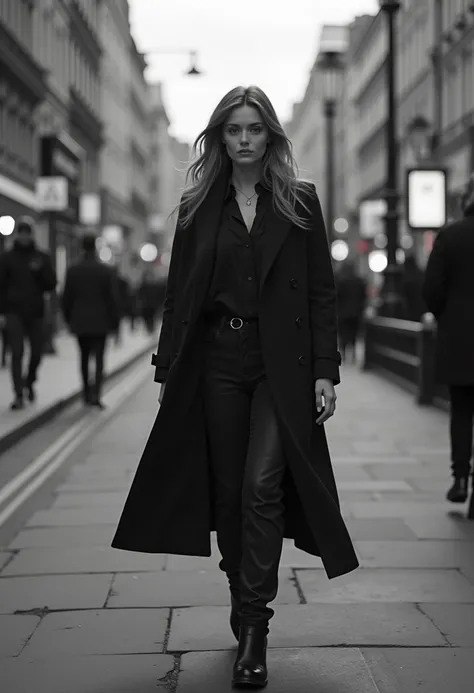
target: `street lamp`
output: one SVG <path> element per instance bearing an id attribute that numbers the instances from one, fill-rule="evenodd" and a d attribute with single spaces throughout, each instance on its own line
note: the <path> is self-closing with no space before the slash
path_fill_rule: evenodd
<path id="1" fill-rule="evenodd" d="M 410 122 L 407 127 L 407 137 L 417 162 L 423 161 L 427 161 L 431 158 L 433 147 L 433 136 L 432 127 L 429 121 L 422 115 L 416 115 Z"/>
<path id="2" fill-rule="evenodd" d="M 395 75 L 396 55 L 395 27 L 396 17 L 401 5 L 400 0 L 379 0 L 380 8 L 386 17 L 388 33 L 388 51 L 386 61 L 387 99 L 386 146 L 387 155 L 386 160 L 386 185 L 384 197 L 386 201 L 387 209 L 385 219 L 385 223 L 387 242 L 387 266 L 384 272 L 384 282 L 381 293 L 382 302 L 379 310 L 380 314 L 389 317 L 396 317 L 400 314 L 401 306 L 401 298 L 399 290 L 400 269 L 397 260 L 398 238 L 398 209 L 399 195 L 397 182 L 398 164 L 397 146 L 396 101 Z"/>
<path id="3" fill-rule="evenodd" d="M 326 126 L 326 222 L 329 245 L 333 240 L 334 209 L 334 191 L 335 187 L 334 172 L 334 123 L 336 115 L 337 105 L 342 89 L 344 65 L 339 52 L 327 51 L 322 53 L 318 64 L 323 78 L 322 82 L 324 102 L 324 111 Z"/>
<path id="4" fill-rule="evenodd" d="M 144 53 L 146 56 L 153 55 L 177 55 L 188 54 L 190 59 L 190 66 L 184 73 L 185 75 L 190 76 L 200 76 L 204 73 L 197 67 L 197 51 L 183 48 L 168 49 L 164 48 L 158 48 L 156 49 L 145 50 Z"/>

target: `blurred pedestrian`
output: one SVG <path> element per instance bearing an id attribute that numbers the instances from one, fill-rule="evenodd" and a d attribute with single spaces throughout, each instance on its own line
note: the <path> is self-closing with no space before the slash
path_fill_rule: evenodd
<path id="1" fill-rule="evenodd" d="M 403 310 L 404 319 L 417 322 L 421 321 L 422 316 L 427 310 L 423 296 L 423 287 L 424 275 L 423 271 L 419 266 L 416 258 L 414 254 L 407 255 L 404 263 L 401 280 L 401 291 L 404 305 Z"/>
<path id="2" fill-rule="evenodd" d="M 342 359 L 346 360 L 348 348 L 350 350 L 352 358 L 352 363 L 356 363 L 356 345 L 364 310 L 366 303 L 366 283 L 357 273 L 353 262 L 347 259 L 340 268 L 336 276 L 338 315 L 339 343 Z"/>
<path id="3" fill-rule="evenodd" d="M 315 186 L 297 179 L 290 144 L 267 96 L 258 87 L 236 87 L 223 98 L 195 144 L 196 159 L 188 171 L 188 186 L 182 198 L 170 264 L 158 354 L 154 355 L 155 381 L 161 382 L 160 408 L 113 540 L 113 547 L 130 550 L 210 556 L 210 531 L 216 529 L 222 569 L 227 575 L 231 594 L 231 629 L 239 642 L 232 683 L 262 687 L 267 682 L 266 649 L 269 620 L 275 612 L 267 605 L 276 598 L 283 536 L 292 537 L 299 548 L 321 557 L 330 579 L 354 570 L 359 564 L 341 512 L 323 425 L 334 413 L 340 361 L 337 345 L 336 293 L 325 227 Z"/>
<path id="4" fill-rule="evenodd" d="M 30 403 L 36 400 L 34 385 L 43 353 L 45 294 L 55 290 L 57 279 L 48 254 L 37 247 L 34 236 L 36 222 L 30 217 L 25 216 L 18 219 L 16 226 L 13 248 L 0 256 L 0 326 L 6 327 L 7 339 L 11 356 L 10 365 L 15 396 L 10 408 L 15 411 L 24 408 L 24 394 L 25 390 Z M 29 341 L 30 353 L 27 374 L 23 374 L 24 339 Z"/>
<path id="5" fill-rule="evenodd" d="M 469 476 L 473 479 L 471 464 L 473 448 L 474 399 L 474 183 L 473 173 L 464 198 L 464 219 L 449 224 L 438 233 L 426 269 L 423 293 L 429 311 L 433 313 L 437 321 L 437 341 L 436 370 L 438 381 L 449 386 L 451 408 L 450 419 L 451 469 L 454 481 L 447 494 L 447 499 L 455 503 L 465 502 L 468 496 Z M 467 510 L 469 519 L 474 519 L 474 490 Z"/>
<path id="6" fill-rule="evenodd" d="M 9 351 L 8 346 L 8 339 L 6 325 L 7 324 L 3 324 L 3 326 L 0 326 L 1 354 L 1 368 L 5 368 L 7 365 L 7 356 Z M 0 315 L 0 322 L 2 319 Z"/>
<path id="7" fill-rule="evenodd" d="M 144 271 L 141 282 L 138 289 L 138 300 L 140 308 L 140 313 L 146 328 L 149 334 L 153 333 L 155 329 L 159 298 L 157 284 L 151 271 L 147 269 Z"/>
<path id="8" fill-rule="evenodd" d="M 101 398 L 105 349 L 107 336 L 112 333 L 116 333 L 120 311 L 120 302 L 116 278 L 112 269 L 99 260 L 96 253 L 96 237 L 91 234 L 85 234 L 82 240 L 83 258 L 68 269 L 61 301 L 64 318 L 70 330 L 77 338 L 80 356 L 80 364 L 83 386 L 83 399 L 85 404 L 104 408 Z M 91 383 L 89 375 L 89 363 L 92 356 L 95 360 L 95 382 Z"/>

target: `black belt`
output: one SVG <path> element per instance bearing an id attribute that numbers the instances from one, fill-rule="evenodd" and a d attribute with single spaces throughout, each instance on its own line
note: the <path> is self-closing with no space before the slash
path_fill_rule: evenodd
<path id="1" fill-rule="evenodd" d="M 244 319 L 236 316 L 232 317 L 228 316 L 211 316 L 209 319 L 208 324 L 214 326 L 218 326 L 223 327 L 225 326 L 235 330 L 241 329 L 244 325 L 255 324 L 258 322 L 258 318 Z"/>

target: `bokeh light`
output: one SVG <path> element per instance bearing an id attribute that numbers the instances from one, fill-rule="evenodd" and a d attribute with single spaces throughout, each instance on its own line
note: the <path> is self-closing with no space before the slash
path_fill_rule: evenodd
<path id="1" fill-rule="evenodd" d="M 340 240 L 338 241 L 334 241 L 331 246 L 331 254 L 334 260 L 339 261 L 339 262 L 343 261 L 347 258 L 349 253 L 349 249 L 348 244 L 344 241 Z"/>
<path id="2" fill-rule="evenodd" d="M 12 234 L 15 227 L 15 221 L 13 217 L 7 215 L 0 217 L 0 235 L 8 236 Z"/>
<path id="3" fill-rule="evenodd" d="M 386 268 L 388 263 L 386 253 L 380 250 L 376 250 L 371 252 L 368 257 L 368 262 L 370 270 L 375 273 L 379 273 L 383 272 Z"/>
<path id="4" fill-rule="evenodd" d="M 141 259 L 145 262 L 154 262 L 158 256 L 158 249 L 154 244 L 150 243 L 146 243 L 141 246 L 140 251 L 140 255 Z"/>

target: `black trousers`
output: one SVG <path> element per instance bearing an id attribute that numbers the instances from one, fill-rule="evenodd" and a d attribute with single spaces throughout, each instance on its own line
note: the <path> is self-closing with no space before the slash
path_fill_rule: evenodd
<path id="1" fill-rule="evenodd" d="M 17 396 L 22 396 L 25 385 L 32 385 L 36 380 L 38 368 L 40 364 L 43 352 L 44 336 L 44 323 L 42 317 L 32 317 L 30 318 L 8 313 L 6 321 L 7 338 L 11 356 L 11 369 L 13 388 Z M 29 342 L 30 350 L 29 363 L 26 377 L 23 376 L 23 367 L 24 343 L 26 338 Z"/>
<path id="2" fill-rule="evenodd" d="M 106 341 L 106 334 L 100 335 L 81 335 L 77 337 L 80 352 L 81 370 L 85 399 L 93 398 L 98 400 L 101 394 L 103 378 L 103 373 L 104 357 Z M 91 355 L 95 360 L 95 373 L 94 384 L 91 386 L 89 375 L 89 367 Z"/>
<path id="3" fill-rule="evenodd" d="M 453 476 L 457 478 L 469 476 L 471 470 L 470 466 L 470 462 L 473 452 L 474 401 L 474 385 L 469 385 L 465 386 L 450 386 L 450 399 L 451 403 L 450 422 L 451 454 L 451 468 Z"/>
<path id="4" fill-rule="evenodd" d="M 266 605 L 275 599 L 278 589 L 278 571 L 283 542 L 284 514 L 282 483 L 286 465 L 276 416 L 265 373 L 258 331 L 257 323 L 252 323 L 234 331 L 229 327 L 213 327 L 208 331 L 203 372 L 203 387 L 205 414 L 211 461 L 211 475 L 214 487 L 217 543 L 222 557 L 219 567 L 228 575 L 230 590 L 240 605 L 241 622 L 247 625 L 268 621 L 275 612 Z"/>

